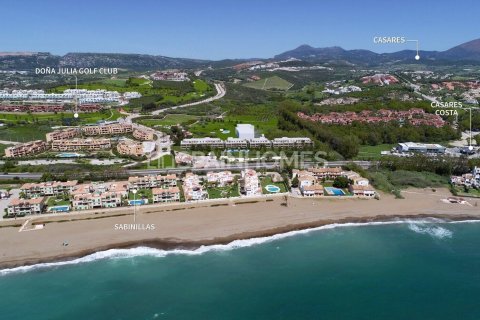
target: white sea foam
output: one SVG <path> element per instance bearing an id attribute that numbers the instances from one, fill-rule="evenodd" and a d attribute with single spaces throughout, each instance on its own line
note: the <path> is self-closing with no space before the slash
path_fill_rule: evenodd
<path id="1" fill-rule="evenodd" d="M 452 231 L 440 226 L 436 225 L 429 225 L 425 223 L 419 222 L 408 223 L 408 228 L 413 231 L 420 234 L 427 234 L 435 238 L 441 239 L 446 238 L 452 238 L 453 234 L 453 232 Z"/>
<path id="2" fill-rule="evenodd" d="M 287 232 L 266 237 L 262 237 L 233 241 L 227 244 L 222 244 L 205 246 L 201 246 L 195 249 L 183 249 L 165 250 L 147 247 L 139 247 L 127 249 L 111 249 L 94 253 L 81 258 L 65 261 L 47 263 L 43 263 L 0 270 L 0 276 L 6 275 L 12 273 L 25 272 L 37 269 L 41 269 L 92 262 L 97 260 L 110 259 L 121 259 L 141 256 L 164 257 L 168 255 L 199 255 L 213 251 L 225 251 L 252 246 L 285 238 L 308 233 L 314 231 L 325 230 L 343 227 L 353 227 L 383 225 L 396 224 L 408 224 L 411 230 L 419 233 L 426 233 L 438 238 L 446 237 L 450 237 L 454 234 L 449 230 L 438 226 L 430 227 L 427 225 L 433 223 L 448 222 L 438 219 L 433 219 L 411 220 L 395 220 L 384 222 L 350 223 L 336 223 L 313 228 Z M 480 222 L 479 220 L 468 220 L 469 223 Z M 456 221 L 451 223 L 460 223 L 463 221 Z"/>

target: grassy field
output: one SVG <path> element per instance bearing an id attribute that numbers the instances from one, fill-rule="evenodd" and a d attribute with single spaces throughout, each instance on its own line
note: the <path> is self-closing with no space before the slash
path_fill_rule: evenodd
<path id="1" fill-rule="evenodd" d="M 197 122 L 189 128 L 190 132 L 196 137 L 217 137 L 225 140 L 228 137 L 236 137 L 235 128 L 238 123 L 248 123 L 254 125 L 257 133 L 263 133 L 270 129 L 276 129 L 277 125 L 277 119 L 274 117 L 262 119 L 254 115 L 246 115 L 242 116 L 228 116 L 221 120 L 201 122 Z M 221 129 L 229 131 L 230 132 L 221 131 Z"/>
<path id="2" fill-rule="evenodd" d="M 164 155 L 164 156 L 160 158 L 155 160 L 151 160 L 150 163 L 146 162 L 147 163 L 141 163 L 141 165 L 137 167 L 134 168 L 139 169 L 155 169 L 170 168 L 174 168 L 175 166 L 175 162 L 173 156 L 169 154 L 170 155 Z"/>
<path id="3" fill-rule="evenodd" d="M 0 140 L 11 141 L 26 142 L 34 140 L 46 140 L 45 134 L 52 131 L 51 127 L 46 125 L 38 125 L 34 126 L 30 125 L 18 125 L 11 127 L 0 127 Z"/>
<path id="4" fill-rule="evenodd" d="M 237 197 L 241 194 L 239 194 L 239 189 L 237 184 L 232 184 L 234 185 L 223 187 L 208 187 L 207 190 L 210 199 L 227 198 L 233 197 Z"/>
<path id="5" fill-rule="evenodd" d="M 204 81 L 199 79 L 193 81 L 194 88 L 196 92 L 203 93 L 209 90 L 210 88 L 208 84 Z"/>
<path id="6" fill-rule="evenodd" d="M 263 90 L 280 90 L 285 91 L 289 89 L 293 86 L 293 84 L 277 76 L 273 76 L 273 77 L 266 78 L 256 81 L 249 83 L 244 84 L 244 86 L 251 88 Z"/>
<path id="7" fill-rule="evenodd" d="M 152 190 L 150 189 L 139 189 L 135 195 L 131 192 L 129 192 L 128 199 L 130 200 L 134 200 L 134 199 L 138 200 L 140 199 L 147 198 L 150 204 L 151 202 L 152 204 L 153 198 Z"/>
<path id="8" fill-rule="evenodd" d="M 269 176 L 265 176 L 260 178 L 261 179 L 262 193 L 267 194 L 271 193 L 271 192 L 264 188 L 268 185 L 274 185 L 280 188 L 279 194 L 280 193 L 287 192 L 287 190 L 284 182 L 273 182 L 271 177 Z"/>
<path id="9" fill-rule="evenodd" d="M 184 124 L 195 120 L 199 117 L 190 115 L 182 114 L 168 114 L 162 119 L 147 119 L 139 120 L 138 122 L 143 125 L 151 127 L 160 126 L 170 126 L 178 124 Z"/>
<path id="10" fill-rule="evenodd" d="M 70 201 L 62 199 L 58 199 L 55 197 L 49 197 L 47 201 L 47 205 L 48 207 L 57 206 L 66 205 L 70 205 Z"/>
<path id="11" fill-rule="evenodd" d="M 364 146 L 366 145 L 360 146 L 359 152 L 356 158 L 355 157 L 356 160 L 365 159 L 371 159 L 376 160 L 380 158 L 381 156 L 381 152 L 384 151 L 389 151 L 396 145 L 392 144 L 379 144 L 381 145 L 371 146 Z"/>
<path id="12" fill-rule="evenodd" d="M 202 80 L 198 79 L 192 82 L 157 81 L 153 81 L 148 79 L 133 77 L 128 79 L 106 79 L 77 85 L 79 89 L 85 89 L 92 90 L 103 89 L 111 91 L 117 91 L 121 93 L 135 91 L 142 94 L 141 98 L 131 100 L 128 106 L 123 107 L 128 110 L 134 108 L 138 108 L 145 104 L 154 103 L 159 107 L 163 104 L 174 105 L 189 102 L 200 99 L 210 92 L 213 92 L 213 88 L 209 84 Z M 50 92 L 63 92 L 65 89 L 74 88 L 74 86 L 68 85 L 63 85 L 51 89 Z"/>

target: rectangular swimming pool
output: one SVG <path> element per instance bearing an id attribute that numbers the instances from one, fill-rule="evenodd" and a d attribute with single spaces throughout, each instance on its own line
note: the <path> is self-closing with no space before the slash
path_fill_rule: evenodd
<path id="1" fill-rule="evenodd" d="M 344 196 L 345 194 L 346 193 L 342 190 L 338 188 L 332 187 L 326 187 L 324 188 L 328 195 L 339 196 Z"/>

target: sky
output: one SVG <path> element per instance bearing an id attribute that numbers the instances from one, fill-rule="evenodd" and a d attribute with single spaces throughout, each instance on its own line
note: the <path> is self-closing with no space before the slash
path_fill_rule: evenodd
<path id="1" fill-rule="evenodd" d="M 22 0 L 0 0 L 0 52 L 13 51 L 43 51 L 61 55 L 70 52 L 96 52 L 141 53 L 167 56 L 218 60 L 228 58 L 268 58 L 306 43 L 314 47 L 340 46 L 345 49 L 367 49 L 376 52 L 390 52 L 415 48 L 413 43 L 397 45 L 374 45 L 373 36 L 402 36 L 420 41 L 420 50 L 445 50 L 467 41 L 480 38 L 479 18 L 480 0 L 404 0 L 400 1 L 370 0 L 156 0 L 116 0 L 81 0 L 77 1 L 59 0 L 26 1 Z"/>

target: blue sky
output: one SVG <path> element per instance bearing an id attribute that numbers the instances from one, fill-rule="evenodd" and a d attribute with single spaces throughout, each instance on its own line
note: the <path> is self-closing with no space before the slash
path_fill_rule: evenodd
<path id="1" fill-rule="evenodd" d="M 414 49 L 414 45 L 380 46 L 373 44 L 372 37 L 377 36 L 405 36 L 412 39 L 420 39 L 420 50 L 443 50 L 467 41 L 480 38 L 479 18 L 480 2 L 473 0 L 405 0 L 399 1 L 347 0 L 255 0 L 163 0 L 126 1 L 100 0 L 63 1 L 57 0 L 30 1 L 16 0 L 0 0 L 0 51 L 46 51 L 58 54 L 70 52 L 111 52 L 161 54 L 167 56 L 212 59 L 261 57 L 269 57 L 304 44 L 321 47 L 338 45 L 346 49 L 367 49 L 377 52 L 388 52 L 406 49 Z"/>

